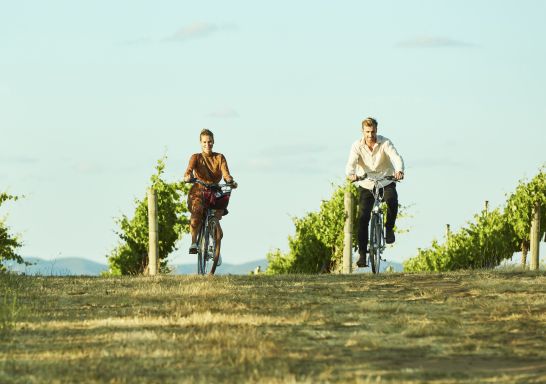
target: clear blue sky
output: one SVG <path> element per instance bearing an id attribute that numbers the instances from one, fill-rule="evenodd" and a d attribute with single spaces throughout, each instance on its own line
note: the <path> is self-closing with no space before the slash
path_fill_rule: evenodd
<path id="1" fill-rule="evenodd" d="M 546 118 L 546 30 L 544 1 L 280 1 L 270 2 L 232 1 L 0 1 L 0 189 L 27 197 L 1 208 L 13 232 L 20 233 L 25 244 L 21 255 L 45 258 L 82 257 L 101 262 L 117 243 L 114 218 L 134 212 L 134 198 L 143 198 L 156 161 L 166 152 L 168 180 L 180 179 L 191 154 L 199 151 L 198 134 L 203 127 L 216 133 L 216 150 L 225 154 L 240 187 L 233 195 L 230 212 L 223 222 L 225 234 L 224 261 L 238 263 L 264 258 L 271 248 L 287 249 L 287 236 L 293 233 L 291 218 L 318 209 L 321 199 L 330 197 L 333 183 L 341 183 L 350 144 L 360 136 L 360 120 L 373 115 L 379 122 L 379 133 L 390 138 L 406 161 L 406 179 L 399 187 L 400 202 L 411 207 L 412 218 L 399 222 L 412 231 L 399 237 L 388 257 L 401 262 L 436 238 L 442 239 L 447 222 L 456 231 L 489 200 L 492 208 L 502 204 L 521 178 L 534 176 L 546 159 L 544 145 Z M 174 263 L 192 262 L 186 237 L 170 259 Z"/>

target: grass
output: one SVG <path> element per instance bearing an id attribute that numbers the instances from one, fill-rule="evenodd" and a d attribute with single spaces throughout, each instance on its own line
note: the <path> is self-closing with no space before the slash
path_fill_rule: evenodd
<path id="1" fill-rule="evenodd" d="M 1 297 L 0 300 L 0 339 L 1 339 L 10 335 L 10 331 L 15 328 L 17 315 L 18 314 L 17 299 L 15 295 L 8 291 L 9 292 L 4 292 L 3 300 Z"/>
<path id="2" fill-rule="evenodd" d="M 331 275 L 309 276 L 219 276 L 215 277 L 181 276 L 105 278 L 101 277 L 41 277 L 0 275 L 0 292 L 10 292 L 2 311 L 11 311 L 9 326 L 3 327 L 0 341 L 0 383 L 210 383 L 214 382 L 325 383 L 429 382 L 434 383 L 535 383 L 546 382 L 546 272 L 479 271 L 440 274 Z"/>

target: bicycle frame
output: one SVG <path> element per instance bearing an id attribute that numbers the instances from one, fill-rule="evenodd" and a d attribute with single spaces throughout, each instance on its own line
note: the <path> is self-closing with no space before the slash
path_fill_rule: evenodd
<path id="1" fill-rule="evenodd" d="M 218 261 L 219 253 L 216 256 L 216 227 L 219 226 L 218 220 L 216 217 L 216 209 L 209 207 L 205 207 L 203 214 L 203 218 L 197 235 L 198 253 L 198 267 L 197 273 L 203 275 L 209 273 L 214 274 L 216 266 Z M 208 184 L 196 179 L 192 179 L 190 182 L 201 184 L 207 189 L 216 189 L 224 193 L 231 192 L 233 186 L 229 184 Z M 205 199 L 203 195 L 203 202 Z"/>
<path id="2" fill-rule="evenodd" d="M 214 245 L 210 250 L 210 243 L 209 245 L 210 237 L 210 222 L 215 219 L 215 209 L 206 208 L 204 211 L 202 223 L 197 236 L 198 252 L 198 273 L 203 275 L 209 273 L 209 265 L 212 258 L 214 258 Z"/>
<path id="3" fill-rule="evenodd" d="M 374 201 L 371 214 L 369 228 L 368 248 L 372 271 L 373 273 L 378 274 L 380 269 L 380 262 L 387 260 L 380 258 L 386 247 L 384 227 L 384 216 L 382 206 L 383 200 L 384 188 L 380 182 L 383 180 L 395 180 L 394 177 L 381 175 L 377 177 L 370 176 L 365 174 L 363 177 L 358 178 L 358 180 L 367 179 L 375 183 L 371 192 L 374 198 Z"/>

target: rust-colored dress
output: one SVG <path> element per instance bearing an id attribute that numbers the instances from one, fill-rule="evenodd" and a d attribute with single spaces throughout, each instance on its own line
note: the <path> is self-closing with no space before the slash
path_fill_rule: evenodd
<path id="1" fill-rule="evenodd" d="M 230 182 L 234 179 L 231 175 L 224 155 L 220 153 L 213 152 L 209 155 L 202 153 L 193 154 L 190 159 L 184 176 L 192 176 L 208 184 L 214 183 L 218 184 L 223 178 L 226 182 Z M 198 184 L 194 184 L 191 188 L 188 194 L 188 207 L 193 217 L 201 217 L 203 213 L 203 191 L 204 187 Z"/>

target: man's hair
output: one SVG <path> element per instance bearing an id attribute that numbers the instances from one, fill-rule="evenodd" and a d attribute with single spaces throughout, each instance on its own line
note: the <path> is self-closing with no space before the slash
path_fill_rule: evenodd
<path id="1" fill-rule="evenodd" d="M 199 140 L 201 140 L 202 136 L 210 136 L 214 142 L 214 135 L 211 130 L 206 129 L 202 129 L 200 133 Z"/>
<path id="2" fill-rule="evenodd" d="M 362 121 L 362 129 L 364 129 L 364 127 L 371 127 L 375 129 L 376 130 L 378 125 L 377 121 L 373 118 L 372 117 L 368 117 Z"/>

